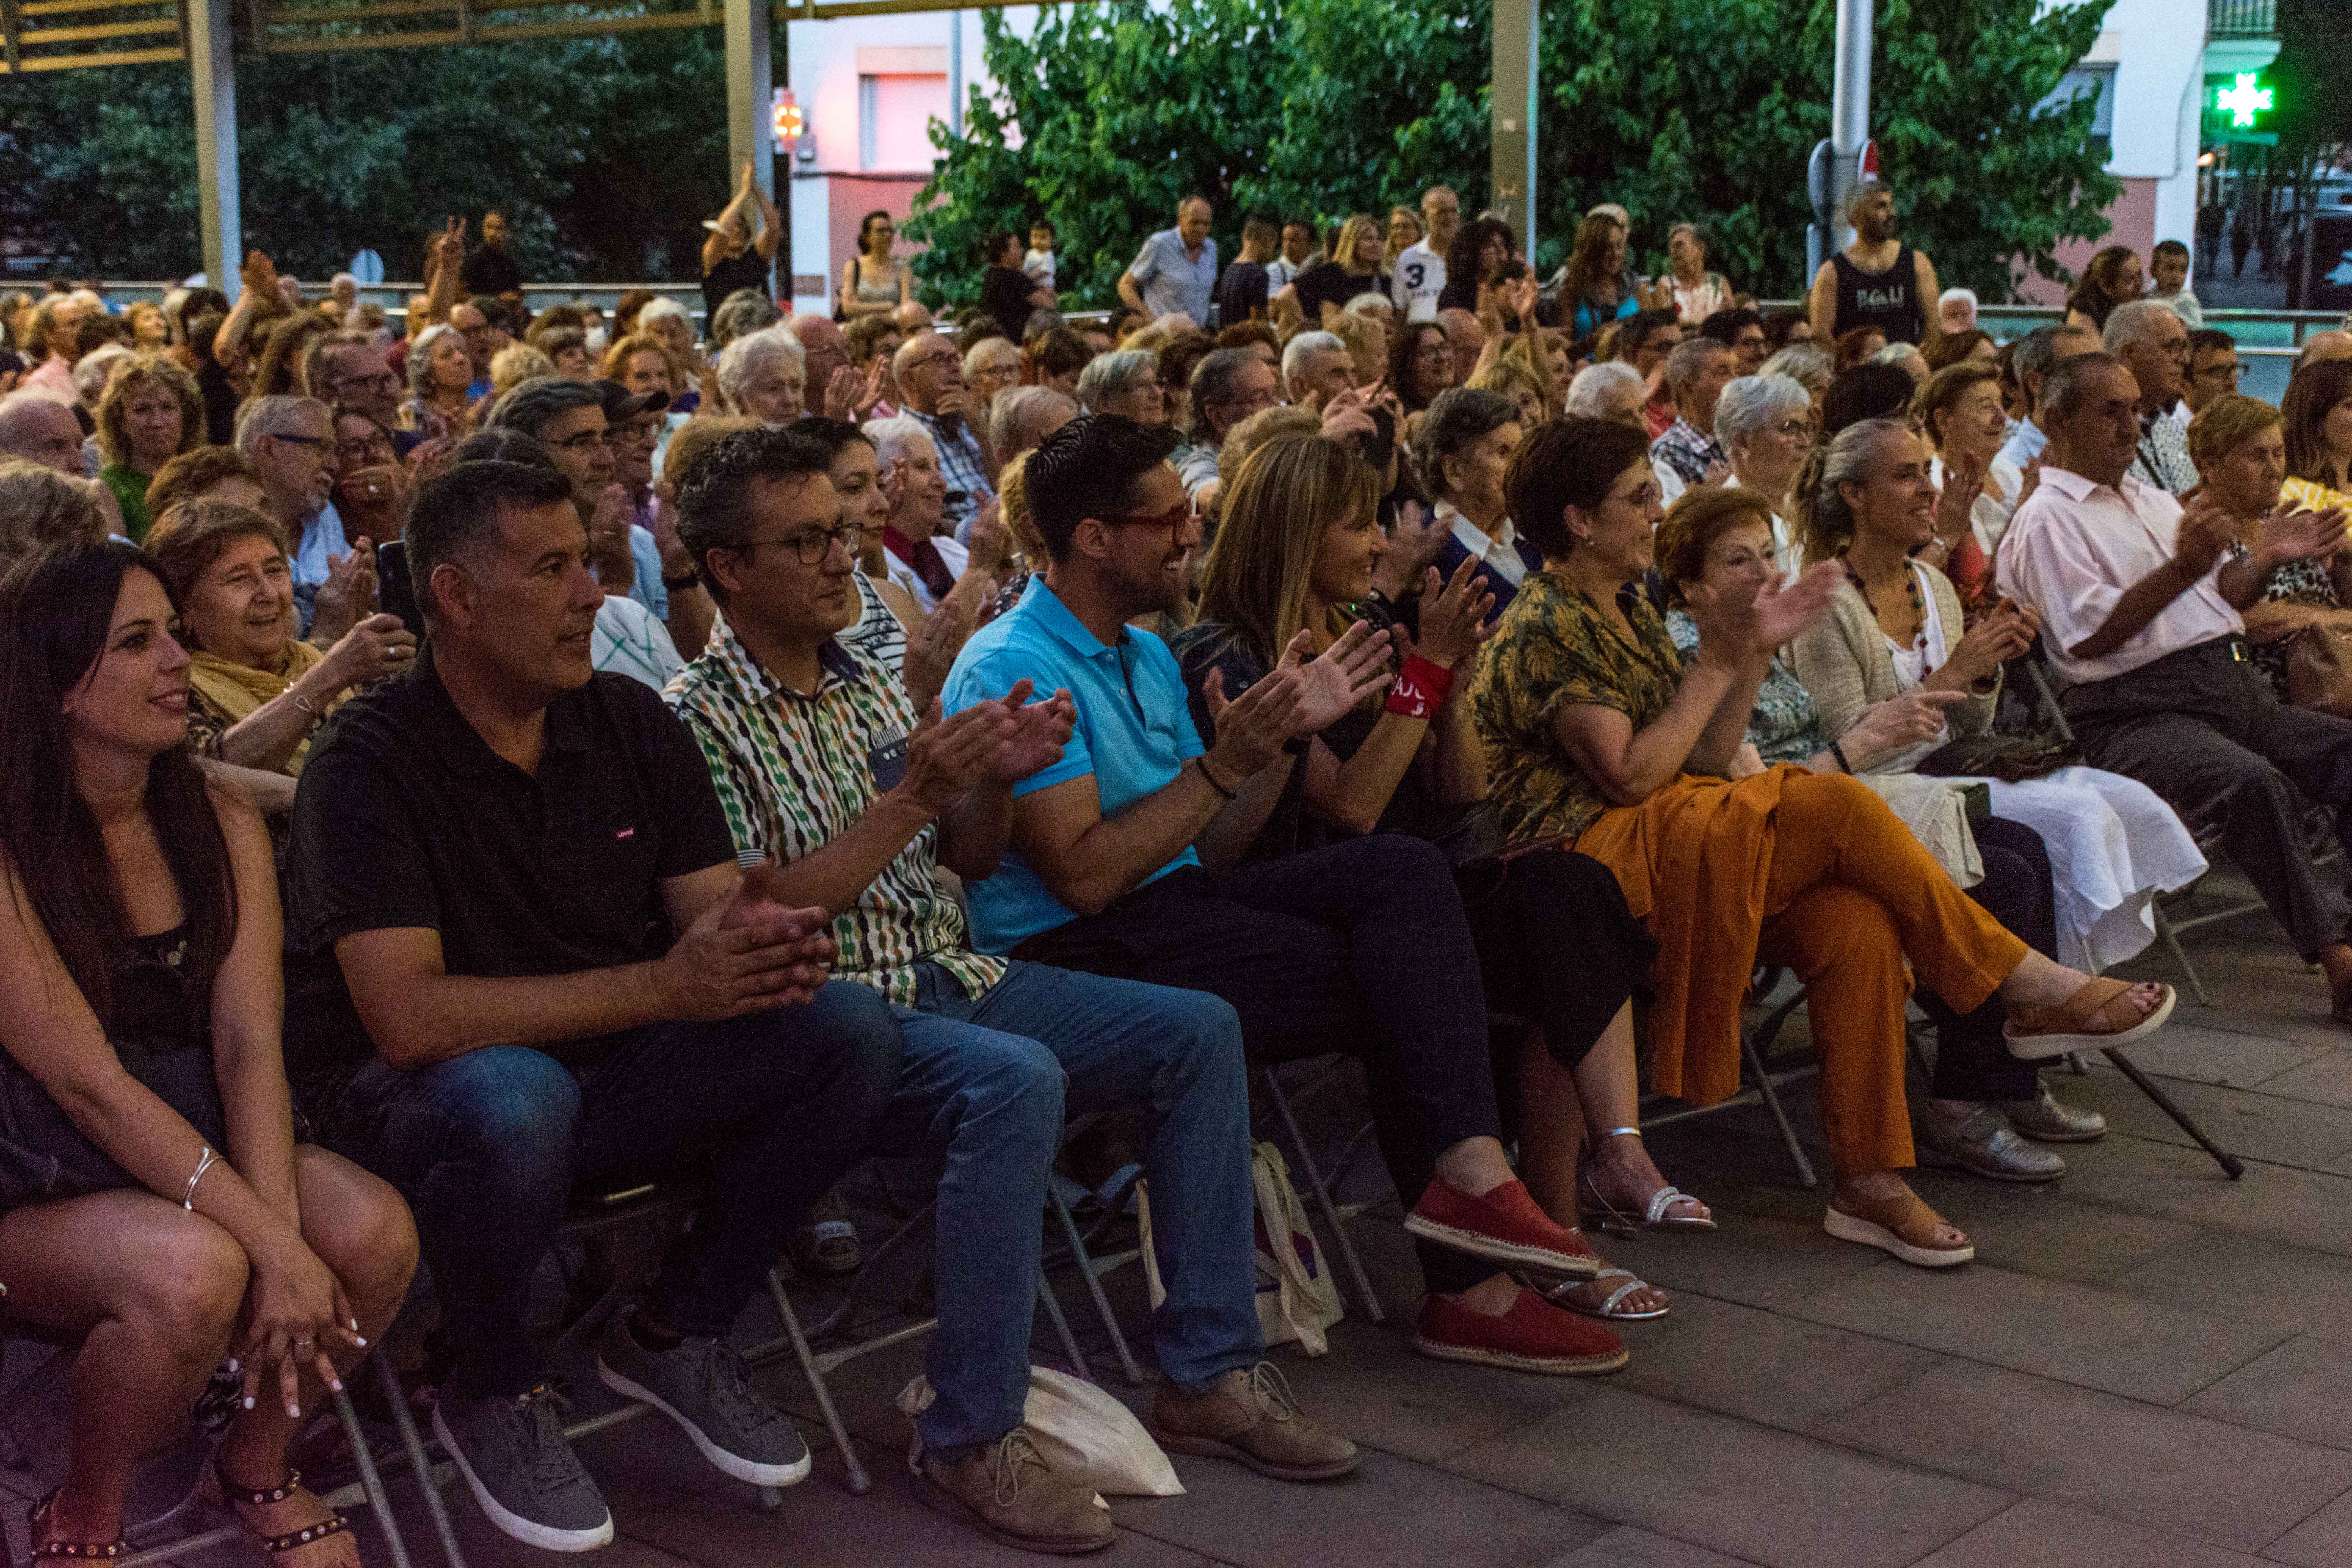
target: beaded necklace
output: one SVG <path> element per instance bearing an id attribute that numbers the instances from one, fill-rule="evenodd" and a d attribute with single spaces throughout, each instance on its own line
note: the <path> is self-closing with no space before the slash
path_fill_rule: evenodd
<path id="1" fill-rule="evenodd" d="M 1907 597 L 1914 617 L 1914 630 L 1910 645 L 1916 647 L 1924 640 L 1927 619 L 1927 605 L 1919 584 L 1920 573 L 1906 561 L 1903 574 Z M 1869 590 L 1861 575 L 1851 564 L 1845 553 L 1841 551 L 1837 559 L 1849 582 L 1871 609 L 1874 619 L 1878 614 Z"/>

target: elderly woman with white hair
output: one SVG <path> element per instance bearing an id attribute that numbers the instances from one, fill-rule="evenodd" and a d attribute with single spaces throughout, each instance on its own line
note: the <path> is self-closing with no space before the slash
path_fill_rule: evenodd
<path id="1" fill-rule="evenodd" d="M 720 353 L 712 372 L 720 397 L 730 410 L 761 421 L 771 428 L 782 428 L 805 415 L 805 352 L 797 338 L 781 323 L 734 338 Z"/>
<path id="2" fill-rule="evenodd" d="M 1714 433 L 1725 449 L 1732 470 L 1731 484 L 1757 491 L 1769 507 L 1776 555 L 1793 577 L 1798 560 L 1788 516 L 1792 482 L 1813 445 L 1815 426 L 1811 399 L 1805 387 L 1790 377 L 1776 374 L 1734 378 L 1720 395 L 1714 416 Z"/>
<path id="3" fill-rule="evenodd" d="M 1643 375 L 1627 362 L 1612 360 L 1586 366 L 1570 381 L 1564 402 L 1565 416 L 1595 419 L 1643 428 L 1642 409 L 1647 395 Z"/>
<path id="4" fill-rule="evenodd" d="M 426 327 L 411 343 L 405 363 L 410 396 L 399 406 L 399 422 L 404 430 L 417 432 L 425 439 L 461 439 L 471 433 L 477 422 L 475 409 L 467 395 L 474 380 L 473 362 L 462 334 L 451 324 L 441 322 Z"/>
<path id="5" fill-rule="evenodd" d="M 1080 373 L 1076 388 L 1077 400 L 1089 412 L 1100 415 L 1118 415 L 1143 424 L 1161 424 L 1167 421 L 1166 397 L 1158 376 L 1157 355 L 1145 350 L 1127 349 L 1098 355 Z"/>
<path id="6" fill-rule="evenodd" d="M 1807 392 L 1814 413 L 1817 429 L 1827 390 L 1836 373 L 1832 355 L 1810 342 L 1796 342 L 1775 353 L 1758 370 L 1759 376 L 1784 376 L 1798 383 Z"/>
<path id="7" fill-rule="evenodd" d="M 705 363 L 696 348 L 696 337 L 688 310 L 679 300 L 664 295 L 647 302 L 637 314 L 635 331 L 657 338 L 670 353 L 673 363 L 684 378 L 684 387 L 670 405 L 674 413 L 692 413 L 700 402 L 701 375 Z"/>

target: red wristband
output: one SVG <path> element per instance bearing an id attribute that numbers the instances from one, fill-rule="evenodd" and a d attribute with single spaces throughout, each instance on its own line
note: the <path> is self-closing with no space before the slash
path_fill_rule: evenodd
<path id="1" fill-rule="evenodd" d="M 1448 698 L 1454 677 L 1454 671 L 1417 654 L 1407 658 L 1387 696 L 1384 706 L 1387 711 L 1423 720 L 1433 717 Z"/>

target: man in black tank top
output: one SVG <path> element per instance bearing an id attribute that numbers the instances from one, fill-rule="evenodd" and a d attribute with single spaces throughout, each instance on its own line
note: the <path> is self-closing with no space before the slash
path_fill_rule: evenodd
<path id="1" fill-rule="evenodd" d="M 1896 238 L 1894 204 L 1886 187 L 1874 180 L 1857 184 L 1847 201 L 1847 217 L 1856 232 L 1853 241 L 1825 262 L 1815 276 L 1809 294 L 1809 313 L 1817 340 L 1825 342 L 1858 327 L 1873 327 L 1884 332 L 1890 342 L 1921 343 L 1927 332 L 1929 305 L 1941 292 L 1930 258 Z"/>

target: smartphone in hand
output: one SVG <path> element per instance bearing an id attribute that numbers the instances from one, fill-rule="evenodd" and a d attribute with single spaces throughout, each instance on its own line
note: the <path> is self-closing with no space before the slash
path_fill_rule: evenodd
<path id="1" fill-rule="evenodd" d="M 379 610 L 398 616 L 406 629 L 422 639 L 425 630 L 419 612 L 404 539 L 394 539 L 376 546 L 375 552 Z"/>

